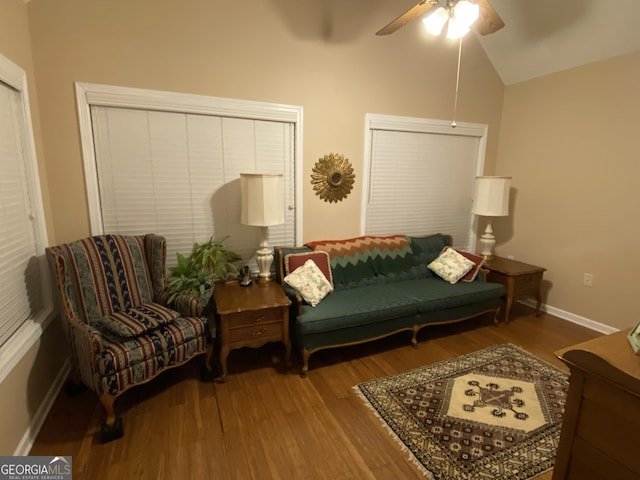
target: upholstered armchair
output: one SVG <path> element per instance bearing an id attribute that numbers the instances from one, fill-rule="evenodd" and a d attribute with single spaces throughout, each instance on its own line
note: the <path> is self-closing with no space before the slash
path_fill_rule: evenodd
<path id="1" fill-rule="evenodd" d="M 193 297 L 182 296 L 169 308 L 166 303 L 166 243 L 163 237 L 152 234 L 137 236 L 109 235 L 96 236 L 57 246 L 47 248 L 47 255 L 54 274 L 61 303 L 61 314 L 69 342 L 72 368 L 72 379 L 82 383 L 97 394 L 106 411 L 106 419 L 101 430 L 102 441 L 112 440 L 123 436 L 122 418 L 115 416 L 114 403 L 118 396 L 129 388 L 149 381 L 165 370 L 185 363 L 195 356 L 207 352 L 208 327 L 202 304 Z M 209 355 L 205 364 L 208 368 L 211 351 L 209 346 Z"/>

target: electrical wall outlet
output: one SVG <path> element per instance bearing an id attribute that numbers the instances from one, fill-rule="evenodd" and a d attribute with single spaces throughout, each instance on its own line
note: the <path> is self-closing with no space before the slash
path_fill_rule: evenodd
<path id="1" fill-rule="evenodd" d="M 592 287 L 593 283 L 593 274 L 589 273 L 585 273 L 583 278 L 583 282 L 584 286 L 591 287 Z"/>

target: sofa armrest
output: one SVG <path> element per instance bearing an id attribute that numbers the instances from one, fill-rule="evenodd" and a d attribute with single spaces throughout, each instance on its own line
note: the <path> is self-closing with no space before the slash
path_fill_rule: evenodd
<path id="1" fill-rule="evenodd" d="M 292 302 L 292 307 L 298 316 L 302 311 L 303 300 L 301 296 L 298 291 L 285 283 L 282 283 L 281 286 L 283 290 L 287 296 Z"/>
<path id="2" fill-rule="evenodd" d="M 489 272 L 489 270 L 485 268 L 480 268 L 477 275 L 475 279 L 477 281 L 485 281 L 486 283 L 486 278 Z"/>

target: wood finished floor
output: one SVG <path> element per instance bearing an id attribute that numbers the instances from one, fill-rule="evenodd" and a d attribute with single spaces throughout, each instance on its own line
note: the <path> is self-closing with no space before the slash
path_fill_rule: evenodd
<path id="1" fill-rule="evenodd" d="M 284 350 L 278 343 L 258 349 L 239 349 L 229 355 L 229 374 L 226 383 L 203 383 L 198 379 L 202 357 L 186 365 L 167 372 L 149 384 L 128 391 L 116 401 L 116 410 L 123 417 L 125 434 L 122 439 L 106 444 L 99 444 L 98 435 L 104 413 L 95 395 L 90 390 L 71 398 L 60 392 L 31 450 L 30 455 L 72 455 L 74 479 L 285 479 L 420 479 L 424 478 L 351 388 L 358 383 L 462 355 L 499 343 L 513 343 L 549 362 L 565 368 L 552 354 L 556 350 L 599 336 L 596 332 L 544 314 L 537 319 L 528 307 L 518 304 L 513 309 L 510 323 L 494 326 L 490 318 L 484 317 L 452 325 L 430 327 L 421 330 L 417 347 L 409 345 L 410 334 L 404 333 L 364 345 L 325 351 L 312 355 L 308 378 L 298 376 L 298 362 L 294 357 L 294 370 L 286 371 L 279 362 Z M 538 480 L 551 480 L 551 472 L 546 472 Z"/>

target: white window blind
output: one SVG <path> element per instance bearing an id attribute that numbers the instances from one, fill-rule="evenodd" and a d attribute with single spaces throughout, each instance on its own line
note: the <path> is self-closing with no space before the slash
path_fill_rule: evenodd
<path id="1" fill-rule="evenodd" d="M 175 264 L 175 252 L 189 253 L 194 243 L 207 240 L 212 234 L 220 240 L 228 236 L 225 245 L 241 254 L 247 262 L 255 252 L 260 241 L 260 229 L 240 224 L 240 173 L 283 173 L 285 180 L 285 225 L 269 227 L 270 244 L 294 245 L 295 241 L 294 157 L 294 126 L 291 122 L 102 106 L 93 105 L 91 113 L 103 232 L 108 233 L 135 234 L 153 232 L 167 237 L 168 265 Z"/>
<path id="2" fill-rule="evenodd" d="M 364 207 L 364 233 L 372 235 L 384 235 L 402 233 L 410 235 L 423 235 L 443 233 L 452 235 L 456 247 L 472 250 L 475 239 L 472 228 L 475 217 L 471 214 L 474 178 L 479 170 L 479 156 L 481 137 L 463 132 L 455 134 L 414 121 L 409 129 L 401 120 L 395 130 L 391 122 L 385 117 L 385 128 L 377 128 L 374 121 L 369 133 L 370 149 L 368 169 L 368 182 Z"/>
<path id="3" fill-rule="evenodd" d="M 38 337 L 51 311 L 51 300 L 48 285 L 49 276 L 44 255 L 46 236 L 30 120 L 24 71 L 0 55 L 0 307 L 0 380 L 4 377 Z"/>

